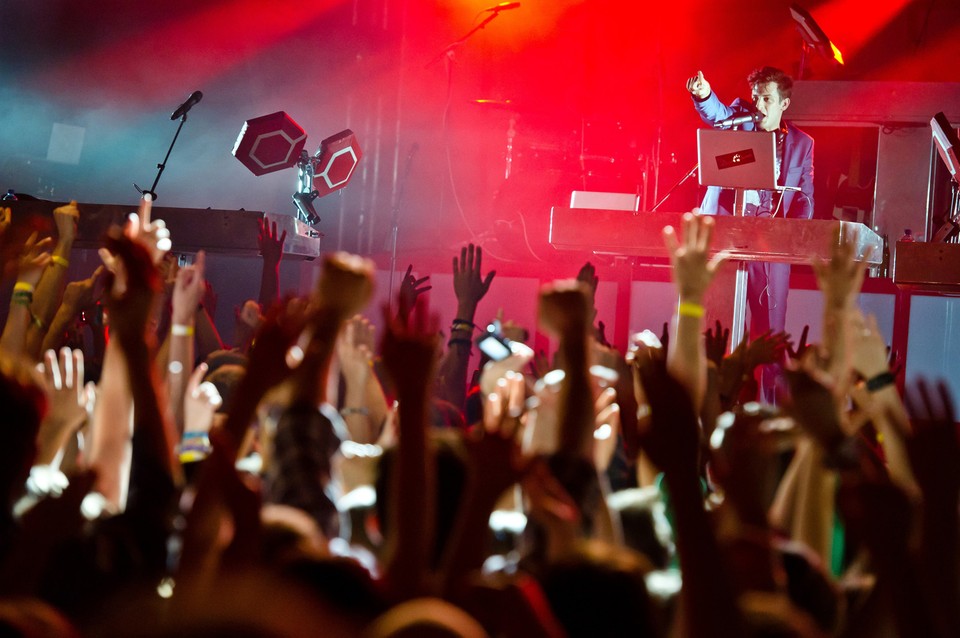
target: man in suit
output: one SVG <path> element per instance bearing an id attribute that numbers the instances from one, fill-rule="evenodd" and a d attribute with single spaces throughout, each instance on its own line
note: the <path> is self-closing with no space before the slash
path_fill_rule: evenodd
<path id="1" fill-rule="evenodd" d="M 761 217 L 787 217 L 809 220 L 813 214 L 813 139 L 791 123 L 783 120 L 783 113 L 789 108 L 793 82 L 787 74 L 773 67 L 762 67 L 751 72 L 747 79 L 752 95 L 752 103 L 737 99 L 729 105 L 722 103 L 700 71 L 687 81 L 686 89 L 691 93 L 696 111 L 706 123 L 712 124 L 740 115 L 759 112 L 761 119 L 743 125 L 741 130 L 775 131 L 777 135 L 776 158 L 778 184 L 800 191 L 746 191 L 746 215 Z M 748 266 L 748 304 L 751 316 L 750 331 L 754 337 L 769 330 L 776 332 L 784 331 L 790 271 L 790 264 L 750 262 Z M 733 212 L 734 190 L 710 186 L 701 205 L 702 214 L 729 215 Z M 773 383 L 766 370 L 761 386 L 763 399 L 773 402 Z"/>

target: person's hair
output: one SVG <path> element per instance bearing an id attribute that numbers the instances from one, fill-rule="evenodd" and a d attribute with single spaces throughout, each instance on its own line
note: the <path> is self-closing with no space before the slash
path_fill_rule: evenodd
<path id="1" fill-rule="evenodd" d="M 46 412 L 47 402 L 40 377 L 28 361 L 8 356 L 0 356 L 0 405 L 4 411 L 0 419 L 4 432 L 4 444 L 0 450 L 0 500 L 5 503 L 7 498 L 15 498 L 20 495 L 37 452 L 36 439 L 41 421 Z"/>
<path id="2" fill-rule="evenodd" d="M 749 86 L 764 85 L 771 82 L 776 82 L 781 99 L 786 99 L 791 97 L 793 85 L 793 80 L 788 74 L 781 70 L 774 67 L 765 66 L 754 70 L 748 75 L 747 80 Z"/>
<path id="3" fill-rule="evenodd" d="M 552 612 L 571 638 L 586 636 L 661 636 L 654 608 L 646 587 L 645 576 L 653 568 L 646 558 L 628 549 L 593 540 L 582 543 L 573 551 L 547 565 L 541 575 L 540 581 Z"/>

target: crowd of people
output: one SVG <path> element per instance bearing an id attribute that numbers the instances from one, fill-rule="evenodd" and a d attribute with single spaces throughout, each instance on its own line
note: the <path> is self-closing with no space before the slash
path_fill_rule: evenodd
<path id="1" fill-rule="evenodd" d="M 472 244 L 452 258 L 457 310 L 451 326 L 439 326 L 421 302 L 430 282 L 406 272 L 394 310 L 369 309 L 375 266 L 365 258 L 338 252 L 324 257 L 316 288 L 305 296 L 281 296 L 277 279 L 284 238 L 266 223 L 261 230 L 263 273 L 259 295 L 237 312 L 232 345 L 223 345 L 210 318 L 204 254 L 178 268 L 175 244 L 146 197 L 125 225 L 106 231 L 100 267 L 83 281 L 66 281 L 80 211 L 74 202 L 55 209 L 50 233 L 34 232 L 2 211 L 0 258 L 11 303 L 0 341 L 0 400 L 5 438 L 0 469 L 6 495 L 0 527 L 0 636 L 690 636 L 960 636 L 958 565 L 960 446 L 947 388 L 920 383 L 901 397 L 877 323 L 856 308 L 865 267 L 841 241 L 829 261 L 813 264 L 824 299 L 823 342 L 811 345 L 782 333 L 755 335 L 730 352 L 726 327 L 705 325 L 704 294 L 723 255 L 709 257 L 713 218 L 688 213 L 679 227 L 663 230 L 679 299 L 671 326 L 635 335 L 628 353 L 611 348 L 595 325 L 597 276 L 589 263 L 572 279 L 545 286 L 538 295 L 539 328 L 555 337 L 558 349 L 547 356 L 519 346 L 531 329 L 502 321 L 510 356 L 471 368 L 479 302 L 497 282 Z M 757 402 L 759 367 L 780 364 L 790 386 L 775 407 Z"/>

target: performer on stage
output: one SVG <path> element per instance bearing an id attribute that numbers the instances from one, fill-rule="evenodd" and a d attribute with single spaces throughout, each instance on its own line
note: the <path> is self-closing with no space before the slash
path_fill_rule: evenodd
<path id="1" fill-rule="evenodd" d="M 705 122 L 713 124 L 738 115 L 759 111 L 763 118 L 756 122 L 746 122 L 741 130 L 777 131 L 776 164 L 779 185 L 800 188 L 800 192 L 746 191 L 746 215 L 761 217 L 784 217 L 811 219 L 813 211 L 813 139 L 791 123 L 783 120 L 783 114 L 789 107 L 793 81 L 785 72 L 772 67 L 763 67 L 753 71 L 747 78 L 752 94 L 753 105 L 738 98 L 730 105 L 722 104 L 701 71 L 687 81 L 687 90 L 691 93 L 696 110 Z M 790 264 L 750 262 L 748 266 L 748 304 L 751 316 L 750 331 L 755 336 L 770 330 L 777 332 L 785 330 L 786 302 L 789 286 Z M 701 205 L 702 214 L 733 214 L 734 190 L 710 186 Z M 761 384 L 763 399 L 773 402 L 773 380 Z"/>

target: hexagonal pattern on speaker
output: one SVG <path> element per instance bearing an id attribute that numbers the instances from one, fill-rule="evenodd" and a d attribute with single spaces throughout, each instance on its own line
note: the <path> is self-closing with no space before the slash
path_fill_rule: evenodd
<path id="1" fill-rule="evenodd" d="M 233 155 L 251 171 L 258 176 L 291 167 L 295 165 L 306 142 L 307 136 L 303 129 L 282 110 L 274 113 L 247 120 L 241 130 L 233 150 Z"/>
<path id="2" fill-rule="evenodd" d="M 314 187 L 321 197 L 346 185 L 355 169 L 362 155 L 356 136 L 349 128 L 322 140 L 318 155 L 314 161 L 316 167 Z"/>

